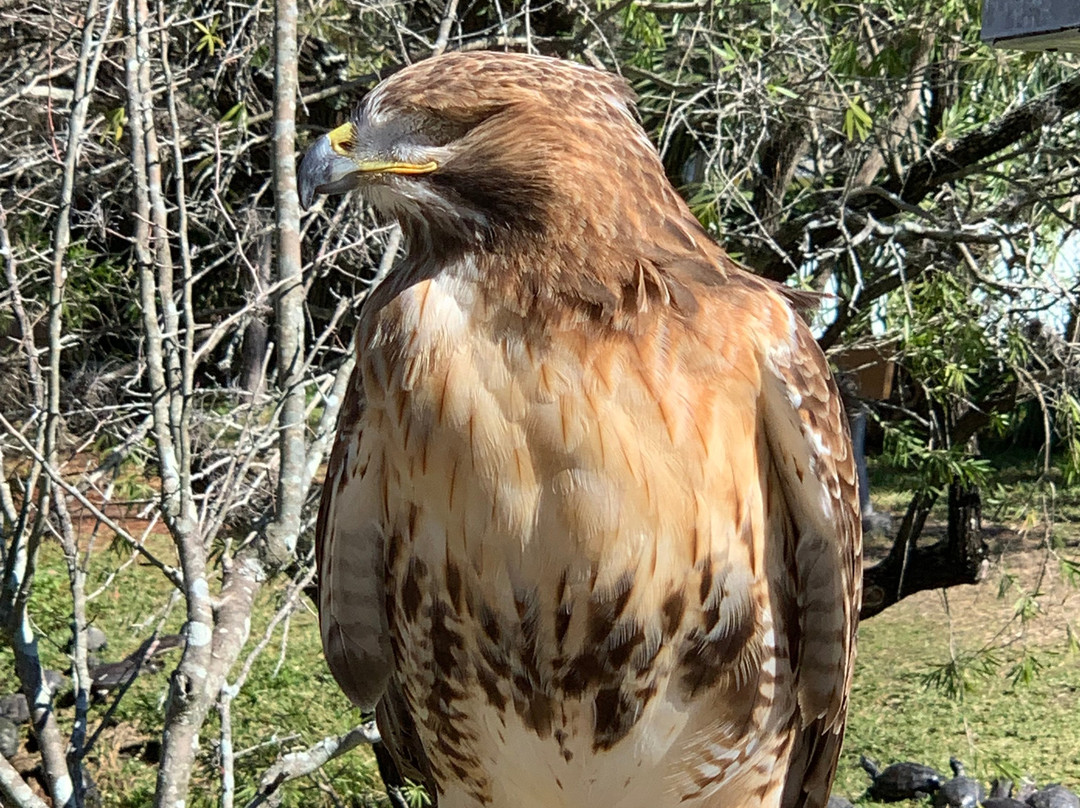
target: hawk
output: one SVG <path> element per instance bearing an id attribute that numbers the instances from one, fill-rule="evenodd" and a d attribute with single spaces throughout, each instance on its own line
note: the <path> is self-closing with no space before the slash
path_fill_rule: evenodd
<path id="1" fill-rule="evenodd" d="M 711 240 L 666 178 L 659 156 L 637 121 L 630 87 L 616 76 L 563 60 L 478 51 L 439 56 L 407 67 L 371 90 L 350 120 L 316 141 L 298 172 L 301 199 L 358 188 L 379 213 L 400 222 L 408 248 L 404 260 L 367 298 L 358 319 L 356 368 L 341 413 L 317 525 L 321 632 L 327 661 L 342 690 L 361 708 L 375 708 L 385 743 L 404 772 L 424 782 L 443 808 L 626 808 L 823 806 L 829 793 L 845 722 L 860 599 L 861 539 L 855 472 L 844 410 L 822 353 L 784 288 L 745 272 Z"/>

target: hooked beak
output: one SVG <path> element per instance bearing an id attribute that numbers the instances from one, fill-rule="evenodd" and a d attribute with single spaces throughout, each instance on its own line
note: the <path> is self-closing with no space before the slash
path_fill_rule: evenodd
<path id="1" fill-rule="evenodd" d="M 430 173 L 439 167 L 433 160 L 426 163 L 414 163 L 368 158 L 356 153 L 358 140 L 355 125 L 349 122 L 320 137 L 308 150 L 304 156 L 297 175 L 299 196 L 303 208 L 309 208 L 316 194 L 344 193 L 358 186 L 365 176 L 388 174 L 416 175 Z"/>

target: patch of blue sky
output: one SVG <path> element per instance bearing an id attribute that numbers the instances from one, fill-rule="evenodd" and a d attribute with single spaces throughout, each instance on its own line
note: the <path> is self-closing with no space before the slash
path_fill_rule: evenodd
<path id="1" fill-rule="evenodd" d="M 1026 256 L 1014 254 L 1008 240 L 1002 240 L 999 254 L 973 294 L 974 301 L 983 303 L 980 319 L 989 330 L 1024 326 L 1037 319 L 1046 327 L 1063 336 L 1072 309 L 1080 298 L 1080 234 L 1073 233 L 1054 245 L 1033 250 Z M 839 295 L 839 285 L 835 275 L 830 275 L 822 290 L 825 296 L 812 321 L 813 332 L 819 339 L 836 319 L 843 301 Z M 869 320 L 872 336 L 882 336 L 897 328 L 889 312 L 889 296 L 882 296 L 871 302 Z M 889 255 L 879 254 L 873 257 L 874 262 L 889 260 L 893 272 L 903 273 L 906 256 L 902 248 L 892 246 Z M 806 262 L 791 284 L 804 288 L 816 272 L 817 262 Z M 856 277 L 856 292 L 861 292 L 861 279 Z M 888 294 L 904 295 L 902 287 Z"/>

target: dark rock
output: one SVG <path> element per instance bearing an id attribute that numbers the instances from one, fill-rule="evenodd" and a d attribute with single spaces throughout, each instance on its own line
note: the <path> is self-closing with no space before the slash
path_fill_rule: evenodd
<path id="1" fill-rule="evenodd" d="M 12 721 L 6 718 L 0 717 L 0 754 L 6 759 L 10 759 L 15 756 L 18 751 L 19 745 L 19 730 L 17 725 Z"/>
<path id="2" fill-rule="evenodd" d="M 16 724 L 26 723 L 30 721 L 30 713 L 27 700 L 23 693 L 17 692 L 0 697 L 0 716 Z"/>

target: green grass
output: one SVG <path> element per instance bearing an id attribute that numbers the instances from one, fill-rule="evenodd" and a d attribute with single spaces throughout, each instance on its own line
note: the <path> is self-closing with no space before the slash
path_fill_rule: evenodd
<path id="1" fill-rule="evenodd" d="M 322 657 L 317 619 L 306 601 L 291 617 L 287 641 L 282 645 L 280 627 L 232 705 L 233 745 L 236 752 L 236 805 L 244 805 L 253 794 L 261 776 L 281 754 L 304 748 L 355 725 L 360 716 L 338 689 Z M 120 749 L 141 741 L 160 738 L 169 673 L 179 659 L 179 650 L 165 657 L 165 671 L 139 677 L 115 711 L 113 722 L 87 760 L 108 808 L 141 808 L 151 801 L 156 773 L 154 766 Z M 162 633 L 179 631 L 184 618 L 182 601 L 167 610 L 170 587 L 152 567 L 133 565 L 121 572 L 87 610 L 93 622 L 107 633 L 110 647 L 101 655 L 108 661 L 119 660 L 136 649 L 164 614 Z M 65 671 L 69 663 L 63 647 L 70 637 L 66 567 L 55 543 L 44 547 L 31 605 L 44 665 Z M 386 806 L 371 751 L 360 748 L 328 764 L 319 778 L 354 806 Z M 202 744 L 188 804 L 197 808 L 218 804 L 219 762 L 217 755 L 220 727 L 216 709 L 201 732 Z M 286 785 L 283 806 L 330 806 L 335 803 L 312 776 Z M 278 606 L 279 594 L 267 586 L 260 594 L 252 620 L 251 638 L 240 662 L 261 637 Z M 121 558 L 107 550 L 94 554 L 88 589 L 96 589 L 108 571 L 117 568 Z M 11 650 L 0 647 L 0 694 L 16 689 Z M 94 731 L 109 704 L 91 706 L 90 730 Z M 153 548 L 160 558 L 171 559 L 167 541 L 162 537 Z M 57 710 L 63 729 L 69 732 L 74 710 Z M 21 727 L 23 742 L 29 729 Z"/>
<path id="2" fill-rule="evenodd" d="M 994 479 L 983 491 L 983 524 L 993 563 L 987 580 L 976 586 L 950 589 L 947 600 L 938 592 L 920 592 L 863 624 L 844 750 L 833 792 L 872 806 L 863 796 L 870 779 L 857 764 L 861 753 L 883 765 L 909 759 L 949 772 L 948 757 L 955 755 L 967 765 L 968 773 L 987 783 L 993 778 L 1029 776 L 1040 784 L 1057 781 L 1080 788 L 1080 657 L 1074 640 L 1080 625 L 1080 598 L 1076 579 L 1062 573 L 1063 560 L 1080 561 L 1080 486 L 1066 487 L 1056 469 L 1045 475 L 1030 456 L 1005 454 L 993 457 Z M 871 492 L 876 508 L 892 512 L 896 524 L 908 505 L 915 477 L 880 465 L 871 467 Z M 927 529 L 940 531 L 947 516 L 943 497 L 932 512 Z M 870 553 L 884 553 L 889 539 L 869 539 Z"/>
<path id="3" fill-rule="evenodd" d="M 1080 784 L 1080 657 L 1059 639 L 996 651 L 997 664 L 971 674 L 968 692 L 958 699 L 927 682 L 930 672 L 950 662 L 949 635 L 943 609 L 917 609 L 906 603 L 886 611 L 861 626 L 859 656 L 851 698 L 848 730 L 834 791 L 854 799 L 862 795 L 870 780 L 857 764 L 862 753 L 884 765 L 901 760 L 915 760 L 948 773 L 948 759 L 953 754 L 965 763 L 969 774 L 987 783 L 994 777 L 1028 775 L 1041 784 L 1059 780 L 1075 788 Z M 1012 683 L 1014 664 L 1030 655 L 1042 666 L 1030 683 Z M 977 651 L 978 643 L 958 639 L 960 650 Z M 923 593 L 915 598 L 928 602 L 941 599 L 934 593 Z"/>
<path id="4" fill-rule="evenodd" d="M 941 593 L 924 592 L 893 607 L 863 625 L 846 741 L 834 792 L 859 800 L 869 781 L 857 764 L 861 752 L 884 764 L 914 759 L 947 772 L 949 755 L 956 755 L 984 782 L 1003 774 L 1080 786 L 1080 653 L 1071 650 L 1067 625 L 1080 630 L 1080 595 L 1057 570 L 1059 557 L 1076 558 L 1080 527 L 1080 490 L 1059 487 L 1053 491 L 1059 521 L 1048 550 L 1037 518 L 1050 487 L 1035 474 L 1009 467 L 999 475 L 1002 487 L 989 493 L 983 517 L 997 529 L 996 565 L 983 585 L 949 590 L 948 614 Z M 337 688 L 322 658 L 316 617 L 307 601 L 291 618 L 287 642 L 283 644 L 280 628 L 232 706 L 238 806 L 251 797 L 261 775 L 281 754 L 305 747 L 351 726 L 359 717 Z M 104 735 L 89 764 L 110 808 L 131 808 L 148 804 L 154 785 L 154 766 L 120 751 L 127 743 L 159 737 L 167 685 L 166 672 L 141 677 L 116 712 L 117 725 Z M 134 650 L 164 614 L 164 632 L 178 631 L 184 615 L 180 602 L 166 612 L 171 588 L 153 568 L 135 564 L 120 573 L 89 606 L 91 617 L 111 638 L 106 659 L 117 660 Z M 361 748 L 329 764 L 322 775 L 297 781 L 285 787 L 284 806 L 331 806 L 328 787 L 350 806 L 385 805 L 370 751 Z M 67 574 L 57 547 L 50 545 L 44 549 L 31 608 L 47 665 L 63 670 L 67 664 L 63 648 L 68 636 Z M 217 805 L 219 782 L 217 751 L 219 728 L 216 711 L 205 726 L 189 806 Z M 901 512 L 909 495 L 905 478 L 876 471 L 873 489 L 878 506 Z M 252 623 L 250 648 L 262 635 L 281 597 L 273 586 L 261 592 Z M 94 554 L 89 589 L 98 588 L 125 557 L 104 548 Z M 14 687 L 10 650 L 0 648 L 0 693 Z M 166 537 L 153 537 L 155 551 L 166 561 L 175 556 Z M 1026 608 L 1027 621 L 1016 616 L 1019 604 L 1031 602 L 1038 608 Z M 91 708 L 91 731 L 106 707 Z M 952 696 L 940 682 L 964 683 Z M 70 726 L 71 710 L 60 710 L 61 723 Z M 168 672 L 178 659 L 174 651 L 165 661 Z M 965 664 L 949 667 L 954 655 Z"/>

